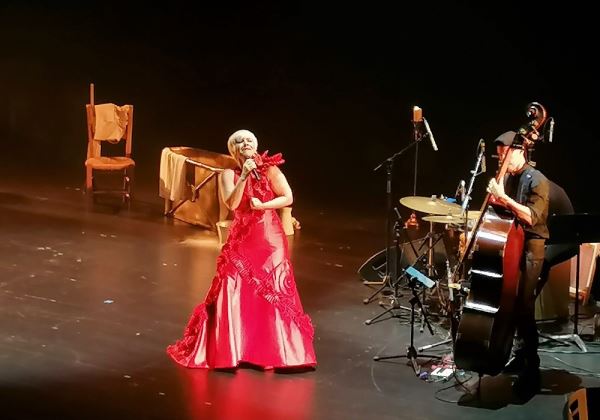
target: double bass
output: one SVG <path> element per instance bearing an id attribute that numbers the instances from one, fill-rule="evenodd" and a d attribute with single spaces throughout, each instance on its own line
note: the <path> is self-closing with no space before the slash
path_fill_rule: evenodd
<path id="1" fill-rule="evenodd" d="M 483 202 L 480 215 L 466 239 L 466 244 L 461 254 L 455 275 L 461 266 L 470 260 L 470 285 L 469 292 L 463 304 L 462 311 L 454 342 L 454 359 L 457 367 L 482 374 L 497 375 L 502 371 L 509 359 L 515 331 L 514 311 L 519 285 L 524 242 L 524 230 L 511 212 L 492 202 L 489 192 Z M 534 102 L 528 105 L 526 113 L 529 121 L 518 130 L 511 148 L 532 148 L 534 143 L 544 138 L 541 130 L 547 119 L 546 109 L 538 103 Z M 495 178 L 498 183 L 502 182 L 508 166 L 508 152 L 500 164 Z"/>

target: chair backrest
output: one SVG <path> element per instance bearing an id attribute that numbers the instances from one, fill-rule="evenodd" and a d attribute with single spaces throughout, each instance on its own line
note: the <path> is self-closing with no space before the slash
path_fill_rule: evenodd
<path id="1" fill-rule="evenodd" d="M 96 119 L 95 88 L 94 83 L 90 83 L 89 91 L 90 97 L 90 103 L 86 105 L 86 114 L 88 138 L 87 159 L 101 156 L 101 141 L 106 139 L 95 139 Z M 127 121 L 125 130 L 122 138 L 114 139 L 110 142 L 119 142 L 123 139 L 126 139 L 125 150 L 125 156 L 131 159 L 132 149 L 133 112 L 133 105 L 127 105 Z"/>
<path id="2" fill-rule="evenodd" d="M 86 104 L 87 129 L 88 145 L 87 158 L 97 157 L 101 156 L 101 146 L 103 139 L 95 139 L 96 118 L 95 111 L 95 105 L 90 104 Z M 121 139 L 116 139 L 115 143 L 125 139 L 125 157 L 131 157 L 132 151 L 133 105 L 127 105 L 127 122 L 124 133 Z"/>

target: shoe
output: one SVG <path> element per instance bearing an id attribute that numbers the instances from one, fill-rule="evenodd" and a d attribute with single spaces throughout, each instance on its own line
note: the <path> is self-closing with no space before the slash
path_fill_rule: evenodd
<path id="1" fill-rule="evenodd" d="M 539 368 L 534 369 L 526 369 L 522 371 L 514 382 L 512 386 L 513 393 L 521 400 L 528 400 L 541 391 L 541 374 Z"/>

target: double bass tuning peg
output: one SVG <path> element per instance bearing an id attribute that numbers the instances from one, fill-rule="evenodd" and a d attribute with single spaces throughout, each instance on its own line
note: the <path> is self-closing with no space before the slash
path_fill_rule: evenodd
<path id="1" fill-rule="evenodd" d="M 537 102 L 530 102 L 526 108 L 526 112 L 527 122 L 519 129 L 519 133 L 522 138 L 524 146 L 528 148 L 538 141 L 544 140 L 544 136 L 542 132 L 542 129 L 548 120 L 547 112 L 544 106 Z M 553 119 L 552 121 L 552 125 L 551 129 L 553 129 Z M 552 136 L 550 133 L 550 142 Z"/>

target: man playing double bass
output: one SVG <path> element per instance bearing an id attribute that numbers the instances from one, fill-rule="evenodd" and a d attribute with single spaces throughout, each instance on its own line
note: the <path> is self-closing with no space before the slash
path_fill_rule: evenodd
<path id="1" fill-rule="evenodd" d="M 506 155 L 508 162 L 507 173 L 504 178 L 504 182 L 499 183 L 492 179 L 487 188 L 493 202 L 506 208 L 513 213 L 524 229 L 525 241 L 521 265 L 521 277 L 515 310 L 516 340 L 513 350 L 513 357 L 505 369 L 505 372 L 518 373 L 518 377 L 512 387 L 517 396 L 527 398 L 540 390 L 540 360 L 538 354 L 538 335 L 535 319 L 535 293 L 544 258 L 545 242 L 549 236 L 547 225 L 549 202 L 549 181 L 541 172 L 527 163 L 527 149 L 511 147 L 517 134 L 512 130 L 500 135 L 495 141 L 500 163 Z"/>

